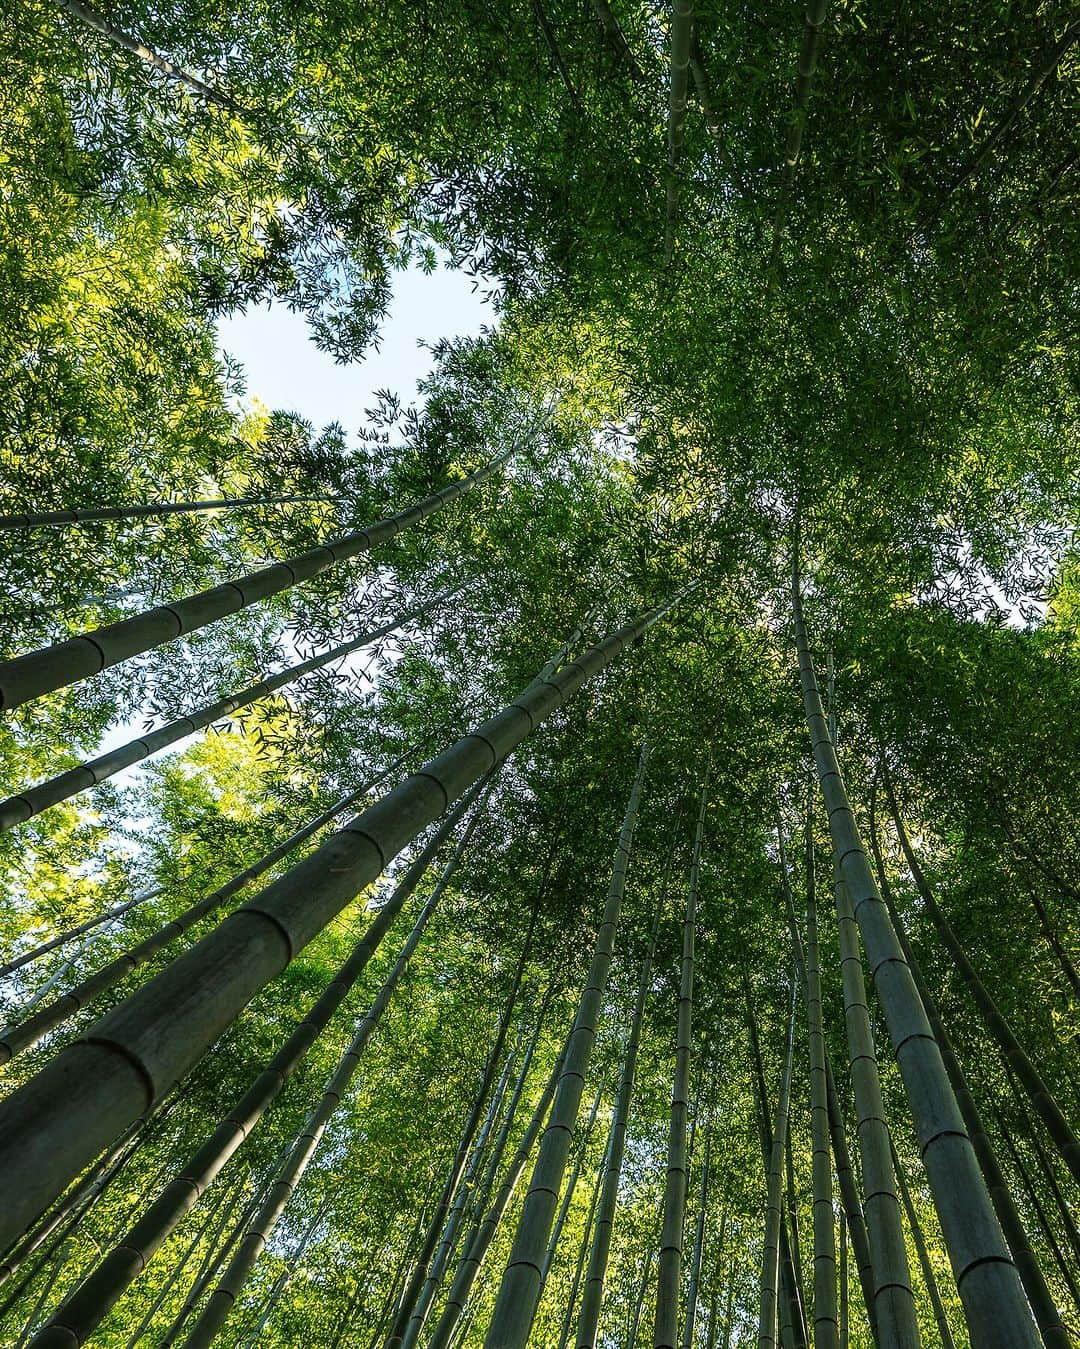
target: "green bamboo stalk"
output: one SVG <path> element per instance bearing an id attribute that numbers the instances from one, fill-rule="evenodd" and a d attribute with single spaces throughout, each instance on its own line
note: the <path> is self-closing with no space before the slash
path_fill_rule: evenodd
<path id="1" fill-rule="evenodd" d="M 482 811 L 476 810 L 453 855 L 420 912 L 398 956 L 329 1079 L 320 1098 L 289 1147 L 283 1163 L 205 1307 L 184 1342 L 191 1349 L 207 1349 L 224 1324 L 248 1276 L 316 1152 L 329 1122 L 344 1100 L 365 1049 L 426 930 L 434 914 Z M 504 1020 L 478 1096 L 479 1109 L 473 1108 L 458 1155 L 468 1154 L 474 1130 L 484 1106 L 493 1073 L 501 1053 L 508 1015 Z M 433 1222 L 437 1235 L 444 1216 L 437 1207 Z M 397 1317 L 409 1315 L 407 1306 Z M 387 1344 L 396 1338 L 393 1330 Z"/>
<path id="2" fill-rule="evenodd" d="M 826 1058 L 820 972 L 812 812 L 808 809 L 806 823 L 807 927 L 805 978 L 807 1012 L 811 1115 L 814 1261 L 814 1349 L 839 1349 L 839 1329 L 836 1292 L 837 1270 L 833 1206 Z"/>
<path id="3" fill-rule="evenodd" d="M 670 32 L 668 130 L 664 251 L 665 266 L 670 265 L 674 247 L 674 237 L 678 208 L 678 170 L 684 139 L 691 43 L 694 15 L 693 0 L 672 0 Z"/>
<path id="4" fill-rule="evenodd" d="M 493 1203 L 482 1221 L 472 1234 L 449 1291 L 446 1304 L 426 1349 L 448 1349 L 454 1334 L 460 1323 L 487 1251 L 510 1202 L 546 1119 L 558 1085 L 562 1078 L 566 1055 L 564 1048 L 551 1072 Z"/>
<path id="5" fill-rule="evenodd" d="M 153 956 L 189 931 L 200 920 L 219 910 L 226 902 L 316 834 L 321 828 L 367 795 L 407 761 L 415 751 L 414 747 L 359 788 L 349 793 L 218 888 L 163 925 L 158 930 L 126 950 L 70 990 L 24 1021 L 0 1029 L 0 1065 L 40 1040 L 44 1035 L 119 983 Z"/>
<path id="6" fill-rule="evenodd" d="M 101 913 L 71 928 L 65 930 L 0 967 L 0 978 L 4 978 L 28 964 L 36 961 L 57 948 L 65 945 L 95 928 L 105 924 L 111 924 L 134 908 L 161 896 L 165 890 L 159 887 L 139 895 L 124 903 Z"/>
<path id="7" fill-rule="evenodd" d="M 645 1004 L 651 982 L 659 926 L 664 904 L 664 884 L 657 901 L 648 944 L 642 964 L 611 1126 L 611 1140 L 607 1153 L 607 1162 L 577 1330 L 577 1349 L 594 1349 L 603 1301 L 604 1285 L 612 1238 L 630 1109 L 633 1096 Z"/>
<path id="8" fill-rule="evenodd" d="M 438 491 L 411 507 L 363 529 L 231 581 L 25 655 L 0 662 L 0 707 L 8 711 L 54 690 L 70 686 L 113 665 L 199 629 L 215 621 L 318 576 L 332 566 L 370 551 L 487 480 L 520 449 L 516 444 L 478 470 Z"/>
<path id="9" fill-rule="evenodd" d="M 1005 1238 L 1034 1314 L 1040 1334 L 1047 1349 L 1070 1349 L 1073 1343 L 1032 1249 L 1007 1181 L 1002 1172 L 994 1149 L 935 1001 L 930 992 L 898 911 L 886 875 L 877 833 L 875 783 L 870 793 L 869 832 L 882 898 L 887 907 L 936 1040 Z"/>
<path id="10" fill-rule="evenodd" d="M 609 1130 L 603 1154 L 595 1172 L 584 1229 L 578 1247 L 578 1251 L 560 1330 L 558 1349 L 567 1349 L 587 1256 L 591 1246 L 591 1240 L 611 1142 L 611 1135 Z"/>
<path id="11" fill-rule="evenodd" d="M 710 1172 L 712 1133 L 706 1121 L 706 1137 L 697 1204 L 695 1233 L 686 1303 L 686 1312 L 679 1349 L 693 1349 L 701 1275 L 707 1202 Z"/>
<path id="12" fill-rule="evenodd" d="M 165 517 L 176 514 L 212 511 L 226 509 L 330 501 L 326 496 L 281 495 L 262 498 L 229 498 L 188 502 L 165 502 L 117 507 L 64 509 L 58 511 L 21 514 L 0 514 L 0 530 L 30 529 L 48 526 L 78 524 L 102 521 Z M 64 0 L 55 0 L 64 8 L 68 7 Z"/>
<path id="13" fill-rule="evenodd" d="M 189 72 L 179 67 L 118 27 L 81 0 L 54 0 L 58 8 L 69 14 L 85 26 L 102 34 L 111 42 L 135 55 L 163 75 L 182 84 L 205 100 L 233 112 L 240 111 L 237 104 L 228 96 Z"/>
<path id="14" fill-rule="evenodd" d="M 647 1250 L 644 1263 L 642 1278 L 635 1301 L 633 1316 L 627 1343 L 627 1349 L 636 1349 L 646 1293 L 648 1289 L 655 1252 L 654 1248 L 651 1243 Z"/>
<path id="15" fill-rule="evenodd" d="M 930 1300 L 937 1327 L 941 1349 L 954 1349 L 954 1341 L 931 1262 L 922 1227 L 917 1215 L 896 1149 L 892 1143 L 892 1161 L 901 1199 L 916 1248 L 924 1283 Z"/>
<path id="16" fill-rule="evenodd" d="M 687 1184 L 687 1120 L 692 1048 L 692 1018 L 698 890 L 709 777 L 707 768 L 702 786 L 689 874 L 683 928 L 680 987 L 677 1006 L 676 1056 L 669 1121 L 666 1178 L 658 1262 L 657 1298 L 654 1322 L 654 1349 L 678 1349 L 678 1315 L 681 1298 L 681 1272 Z"/>
<path id="17" fill-rule="evenodd" d="M 848 1224 L 857 1265 L 867 1318 L 873 1334 L 874 1320 L 874 1276 L 869 1242 L 859 1192 L 859 1188 L 847 1142 L 843 1111 L 836 1086 L 827 1046 L 823 1046 L 828 1124 L 842 1209 Z M 807 966 L 800 935 L 789 881 L 782 823 L 778 818 L 778 841 L 781 881 L 784 890 L 797 977 L 801 987 L 808 987 Z M 758 1068 L 760 1094 L 764 1093 L 763 1077 Z M 760 1066 L 760 1050 L 754 1049 L 756 1061 Z M 751 1026 L 751 1039 L 756 1042 L 756 1032 Z M 764 1147 L 768 1143 L 766 1123 Z"/>
<path id="18" fill-rule="evenodd" d="M 73 1295 L 60 1307 L 36 1341 L 34 1349 L 82 1344 L 191 1208 L 198 1202 L 230 1157 L 242 1145 L 315 1043 L 362 973 L 369 960 L 439 850 L 472 803 L 475 791 L 451 815 L 412 865 L 335 976 L 276 1055 L 177 1176 L 141 1216 L 126 1237 L 108 1253 Z M 452 869 L 467 844 L 476 815 L 452 854 L 448 867 Z M 446 869 L 441 882 L 450 879 Z"/>
<path id="19" fill-rule="evenodd" d="M 250 1349 L 257 1344 L 281 1297 L 295 1273 L 317 1229 L 329 1206 L 328 1198 L 319 1207 L 302 1233 L 296 1249 L 291 1255 L 285 1268 L 280 1272 L 270 1290 L 263 1308 L 252 1331 L 245 1341 L 245 1349 Z"/>
<path id="20" fill-rule="evenodd" d="M 19 1234 L 120 1131 L 188 1072 L 254 996 L 424 829 L 505 757 L 594 674 L 603 670 L 688 592 L 684 592 L 619 629 L 547 681 L 532 684 L 502 712 L 461 739 L 352 821 L 296 866 L 240 908 L 187 952 L 107 1014 L 84 1038 L 62 1051 L 49 1065 L 0 1104 L 0 1175 L 19 1175 L 21 1183 L 0 1216 L 0 1244 Z"/>
<path id="21" fill-rule="evenodd" d="M 545 1287 L 556 1256 L 563 1229 L 576 1192 L 582 1170 L 594 1129 L 596 1120 L 606 1084 L 602 1081 L 597 1088 L 570 1174 L 564 1187 L 559 1207 L 545 1251 L 540 1273 L 540 1290 L 538 1301 Z"/>
<path id="22" fill-rule="evenodd" d="M 979 1010 L 986 1028 L 999 1047 L 1009 1065 L 1023 1084 L 1033 1108 L 1042 1121 L 1076 1183 L 1080 1185 L 1080 1143 L 1048 1086 L 1017 1038 L 969 959 L 929 885 L 907 835 L 887 768 L 883 766 L 883 775 L 899 843 L 925 909 Z"/>
<path id="23" fill-rule="evenodd" d="M 983 1345 L 1038 1346 L 1037 1334 L 1017 1273 L 1005 1244 L 934 1037 L 886 909 L 878 893 L 859 835 L 823 711 L 803 620 L 797 546 L 793 551 L 792 600 L 803 699 L 821 790 L 826 803 L 834 851 L 851 892 L 854 913 L 867 953 L 870 969 L 885 1016 L 916 1125 L 921 1150 L 974 1347 Z"/>
<path id="24" fill-rule="evenodd" d="M 543 1252 L 549 1235 L 580 1104 L 585 1075 L 590 1061 L 625 888 L 625 880 L 649 753 L 647 740 L 642 747 L 616 851 L 610 884 L 592 958 L 580 999 L 553 1108 L 541 1145 L 485 1341 L 485 1349 L 523 1349 L 530 1332 L 540 1292 L 540 1269 Z"/>
<path id="25" fill-rule="evenodd" d="M 848 1282 L 847 1225 L 844 1210 L 840 1211 L 840 1245 L 839 1283 L 840 1289 L 839 1302 L 838 1331 L 839 1349 L 849 1349 L 850 1336 L 849 1325 Z"/>
<path id="26" fill-rule="evenodd" d="M 608 0 L 591 0 L 593 10 L 604 31 L 605 37 L 619 62 L 624 65 L 634 81 L 644 82 L 644 74 L 632 52 Z"/>
<path id="27" fill-rule="evenodd" d="M 851 1076 L 856 1108 L 864 1190 L 864 1206 L 875 1275 L 874 1316 L 883 1349 L 919 1349 L 920 1337 L 895 1179 L 892 1169 L 890 1136 L 884 1110 L 876 1050 L 869 1013 L 857 927 L 847 885 L 838 868 L 835 879 L 835 894 Z"/>
<path id="28" fill-rule="evenodd" d="M 795 998 L 793 986 L 790 1001 L 785 1053 L 774 1125 L 772 1131 L 771 1152 L 767 1176 L 767 1194 L 758 1326 L 758 1349 L 776 1349 L 779 1293 L 780 1234 L 782 1221 L 782 1185 L 783 1161 L 788 1123 L 793 1052 Z"/>
<path id="29" fill-rule="evenodd" d="M 0 833 L 7 831 L 37 815 L 44 810 L 99 785 L 116 774 L 193 735 L 220 720 L 271 695 L 311 673 L 326 667 L 404 626 L 457 593 L 453 588 L 348 641 L 196 709 L 192 712 L 140 737 L 135 738 L 109 751 L 0 802 Z"/>

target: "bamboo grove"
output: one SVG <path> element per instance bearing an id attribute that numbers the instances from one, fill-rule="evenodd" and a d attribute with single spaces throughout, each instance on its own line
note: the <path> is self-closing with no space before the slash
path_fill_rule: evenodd
<path id="1" fill-rule="evenodd" d="M 0 1342 L 37 1348 L 299 1344 L 345 1349 L 1066 1349 L 1080 1343 L 1080 575 L 1075 542 L 1080 494 L 1080 23 L 1069 4 L 817 0 L 802 10 L 622 0 L 282 5 L 19 0 L 3 25 L 0 94 L 0 543 Z M 400 273 L 462 272 L 489 295 L 492 320 L 478 336 L 433 341 L 414 402 L 392 390 L 319 425 L 253 400 L 217 336 L 221 318 L 292 309 L 324 355 L 356 370 L 381 339 Z"/>

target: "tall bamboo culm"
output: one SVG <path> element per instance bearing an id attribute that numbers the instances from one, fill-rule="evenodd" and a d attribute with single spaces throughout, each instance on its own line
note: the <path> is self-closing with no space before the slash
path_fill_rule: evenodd
<path id="1" fill-rule="evenodd" d="M 28 654 L 0 662 L 0 708 L 10 710 L 47 693 L 77 683 L 113 665 L 199 629 L 215 621 L 318 576 L 332 566 L 372 550 L 493 476 L 519 449 L 516 444 L 479 469 L 399 513 L 360 530 L 260 570 Z"/>
<path id="2" fill-rule="evenodd" d="M 23 1021 L 0 1029 L 0 1066 L 38 1041 L 48 1032 L 77 1013 L 144 964 L 154 955 L 187 933 L 199 920 L 216 912 L 232 898 L 311 838 L 329 823 L 365 797 L 408 761 L 415 751 L 415 747 L 354 791 L 349 793 L 214 891 L 85 978 L 72 988 Z"/>
<path id="3" fill-rule="evenodd" d="M 94 787 L 130 767 L 295 682 L 398 630 L 450 596 L 451 590 L 320 654 L 201 707 L 161 727 L 0 802 L 0 833 L 13 828 L 48 808 Z"/>
<path id="4" fill-rule="evenodd" d="M 805 840 L 807 895 L 806 990 L 811 1118 L 814 1264 L 813 1269 L 814 1349 L 839 1349 L 839 1324 L 837 1302 L 837 1269 L 832 1187 L 832 1161 L 831 1154 L 817 919 L 815 854 L 813 836 L 812 811 L 808 809 Z"/>
<path id="5" fill-rule="evenodd" d="M 1003 1238 L 926 1014 L 868 863 L 824 715 L 803 620 L 797 540 L 793 551 L 792 600 L 803 702 L 835 854 L 845 880 L 906 1089 L 941 1226 L 965 1312 L 974 1349 L 1037 1349 L 1038 1335 L 1015 1268 Z"/>
<path id="6" fill-rule="evenodd" d="M 0 1104 L 0 1175 L 21 1178 L 0 1215 L 0 1247 L 21 1233 L 112 1139 L 187 1073 L 253 997 L 424 829 L 441 815 L 595 674 L 603 669 L 683 597 L 685 592 L 628 624 L 566 666 L 548 681 L 535 681 L 508 707 L 461 739 L 352 821 L 296 866 L 231 915 L 186 953 L 113 1009 L 82 1039 L 60 1052 L 50 1064 Z"/>
<path id="7" fill-rule="evenodd" d="M 530 1334 L 540 1290 L 541 1265 L 578 1115 L 585 1076 L 592 1054 L 623 898 L 627 871 L 649 753 L 647 740 L 642 746 L 616 850 L 604 910 L 570 1038 L 551 1115 L 546 1127 L 485 1342 L 485 1349 L 523 1349 Z"/>
<path id="8" fill-rule="evenodd" d="M 467 797 L 416 859 L 336 975 L 277 1054 L 177 1176 L 55 1314 L 35 1342 L 35 1349 L 83 1344 L 125 1290 L 143 1270 L 184 1216 L 201 1198 L 230 1157 L 242 1145 L 298 1067 L 354 985 L 409 896 L 413 893 L 434 857 L 473 801 Z M 441 878 L 444 885 L 469 839 L 465 831 Z"/>
<path id="9" fill-rule="evenodd" d="M 282 495 L 262 498 L 228 498 L 187 502 L 163 502 L 119 507 L 79 508 L 47 512 L 0 515 L 0 530 L 11 530 L 118 520 L 165 517 L 177 514 L 206 512 L 228 509 L 326 501 L 331 499 L 325 496 Z"/>
<path id="10" fill-rule="evenodd" d="M 928 988 L 897 908 L 886 875 L 876 828 L 875 792 L 872 787 L 869 812 L 870 838 L 882 899 L 886 905 L 942 1055 L 943 1060 L 1006 1241 L 1015 1263 L 1046 1349 L 1070 1349 L 1073 1342 L 1032 1249 L 1009 1184 L 1003 1174 L 991 1141 L 933 997 Z"/>
<path id="11" fill-rule="evenodd" d="M 678 1349 L 678 1314 L 681 1301 L 681 1276 L 687 1181 L 687 1123 L 691 1066 L 693 993 L 698 890 L 709 776 L 706 770 L 697 817 L 684 914 L 679 998 L 677 1008 L 676 1054 L 669 1122 L 666 1177 L 658 1263 L 657 1298 L 654 1325 L 654 1349 Z"/>
<path id="12" fill-rule="evenodd" d="M 942 942 L 963 978 L 988 1030 L 1012 1069 L 1023 1084 L 1033 1108 L 1040 1117 L 1076 1183 L 1080 1186 L 1080 1142 L 1045 1081 L 1022 1046 L 969 959 L 930 887 L 906 832 L 896 799 L 890 774 L 885 766 L 883 773 L 898 840 L 919 894 Z"/>
<path id="13" fill-rule="evenodd" d="M 794 1024 L 794 989 L 792 989 L 780 1086 L 775 1120 L 772 1131 L 768 1173 L 758 1328 L 758 1349 L 776 1349 L 778 1342 L 779 1270 L 780 1262 L 780 1234 L 782 1219 L 782 1190 L 792 1071 Z"/>

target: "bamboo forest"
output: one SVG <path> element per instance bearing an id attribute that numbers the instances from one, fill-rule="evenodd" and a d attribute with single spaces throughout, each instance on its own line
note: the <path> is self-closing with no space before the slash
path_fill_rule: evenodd
<path id="1" fill-rule="evenodd" d="M 713 0 L 11 0 L 0 28 L 0 1344 L 18 1349 L 297 1346 L 346 1349 L 1080 1349 L 1080 18 L 1074 0 L 827 0 L 732 6 Z M 423 341 L 385 389 L 372 382 L 408 280 Z M 237 323 L 277 354 L 279 377 L 261 385 L 225 337 Z M 348 396 L 300 411 L 309 354 Z M 475 307 L 439 318 L 429 288 L 446 280 Z"/>

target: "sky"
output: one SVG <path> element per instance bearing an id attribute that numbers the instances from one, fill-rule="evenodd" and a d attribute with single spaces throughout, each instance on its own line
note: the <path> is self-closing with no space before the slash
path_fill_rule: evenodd
<path id="1" fill-rule="evenodd" d="M 363 360 L 347 366 L 338 365 L 309 339 L 306 321 L 278 303 L 251 309 L 218 322 L 219 347 L 244 365 L 247 399 L 257 398 L 273 410 L 295 411 L 320 429 L 330 421 L 339 421 L 348 433 L 363 423 L 364 409 L 374 404 L 374 390 L 387 387 L 407 404 L 415 397 L 416 382 L 430 371 L 430 353 L 416 346 L 419 338 L 431 343 L 439 339 L 477 334 L 484 323 L 495 323 L 495 314 L 472 288 L 472 279 L 458 271 L 440 267 L 428 277 L 415 268 L 395 275 L 393 300 L 383 327 L 379 352 L 370 347 Z"/>

